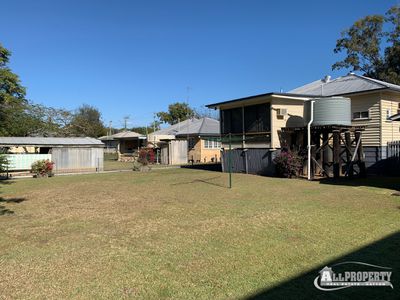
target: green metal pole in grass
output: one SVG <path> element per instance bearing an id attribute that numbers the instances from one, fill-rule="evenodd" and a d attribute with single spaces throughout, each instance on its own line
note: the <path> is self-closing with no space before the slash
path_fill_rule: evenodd
<path id="1" fill-rule="evenodd" d="M 228 164 L 229 180 L 229 188 L 232 188 L 232 172 L 231 168 L 232 162 L 231 160 L 232 152 L 231 153 L 232 149 L 231 144 L 232 144 L 231 137 L 231 133 L 229 133 L 229 147 Z"/>

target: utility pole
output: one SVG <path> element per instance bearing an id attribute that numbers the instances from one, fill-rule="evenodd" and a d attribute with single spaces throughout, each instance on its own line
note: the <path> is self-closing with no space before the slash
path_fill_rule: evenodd
<path id="1" fill-rule="evenodd" d="M 112 121 L 109 121 L 109 136 L 113 135 L 112 134 Z"/>
<path id="2" fill-rule="evenodd" d="M 126 132 L 127 128 L 127 121 L 129 120 L 129 116 L 125 116 L 124 119 L 124 129 Z"/>
<path id="3" fill-rule="evenodd" d="M 156 130 L 156 126 L 155 113 L 153 116 L 153 132 L 157 131 Z"/>
<path id="4" fill-rule="evenodd" d="M 153 146 L 156 150 L 156 164 L 160 163 L 159 162 L 159 150 L 156 146 L 156 137 L 154 133 L 156 130 L 156 115 L 154 112 L 153 117 Z"/>
<path id="5" fill-rule="evenodd" d="M 189 103 L 190 93 L 191 87 L 187 86 L 187 96 L 186 100 L 187 106 L 187 121 L 186 119 L 187 125 L 187 139 L 188 151 L 190 151 L 191 150 L 190 145 L 189 128 L 190 117 L 189 112 Z"/>

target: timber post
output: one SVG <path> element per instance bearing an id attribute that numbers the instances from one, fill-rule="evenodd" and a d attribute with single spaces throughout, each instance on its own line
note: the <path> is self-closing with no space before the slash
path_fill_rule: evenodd
<path id="1" fill-rule="evenodd" d="M 334 178 L 339 178 L 340 176 L 341 170 L 340 147 L 340 131 L 338 130 L 333 130 L 333 172 Z"/>
<path id="2" fill-rule="evenodd" d="M 356 144 L 359 144 L 359 146 L 357 150 L 358 162 L 360 173 L 359 172 L 360 177 L 366 177 L 366 168 L 364 158 L 364 154 L 362 146 L 361 131 L 355 131 L 355 140 Z"/>
<path id="3" fill-rule="evenodd" d="M 347 173 L 350 178 L 352 178 L 354 174 L 353 162 L 350 160 L 352 160 L 351 157 L 351 138 L 350 131 L 346 131 L 345 133 L 346 151 L 347 170 Z"/>
<path id="4" fill-rule="evenodd" d="M 329 153 L 330 149 L 327 145 L 329 140 L 329 132 L 325 131 L 323 131 L 322 135 L 323 139 L 322 141 L 323 145 L 325 145 L 323 149 L 322 150 L 322 165 L 324 170 L 328 177 L 330 175 L 329 164 Z"/>

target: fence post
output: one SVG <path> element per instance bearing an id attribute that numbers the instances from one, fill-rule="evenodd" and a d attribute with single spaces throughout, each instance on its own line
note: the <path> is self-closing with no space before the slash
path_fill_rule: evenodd
<path id="1" fill-rule="evenodd" d="M 341 171 L 340 148 L 340 131 L 338 130 L 334 130 L 333 133 L 333 172 L 334 178 L 339 178 L 340 176 Z"/>
<path id="2" fill-rule="evenodd" d="M 229 133 L 229 153 L 228 162 L 229 178 L 229 188 L 232 188 L 232 169 L 231 171 L 232 160 L 231 155 L 232 157 L 232 148 L 231 133 Z"/>

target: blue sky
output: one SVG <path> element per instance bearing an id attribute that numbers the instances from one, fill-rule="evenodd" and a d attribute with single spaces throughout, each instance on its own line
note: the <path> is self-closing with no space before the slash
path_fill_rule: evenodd
<path id="1" fill-rule="evenodd" d="M 96 106 L 101 110 L 105 122 L 112 120 L 115 127 L 122 127 L 123 116 L 130 115 L 130 126 L 144 126 L 152 121 L 154 112 L 167 109 L 168 104 L 175 101 L 185 101 L 189 92 L 190 105 L 196 107 L 215 102 L 283 89 L 285 91 L 329 74 L 335 76 L 344 75 L 347 71 L 331 72 L 331 65 L 342 57 L 332 52 L 341 31 L 363 16 L 376 13 L 382 14 L 399 1 L 372 0 L 302 1 L 232 0 L 170 1 L 74 1 L 36 1 L 9 1 L 2 3 L 0 42 L 12 52 L 11 67 L 21 78 L 23 85 L 27 87 L 27 95 L 32 101 L 50 106 L 73 109 L 84 103 Z"/>

